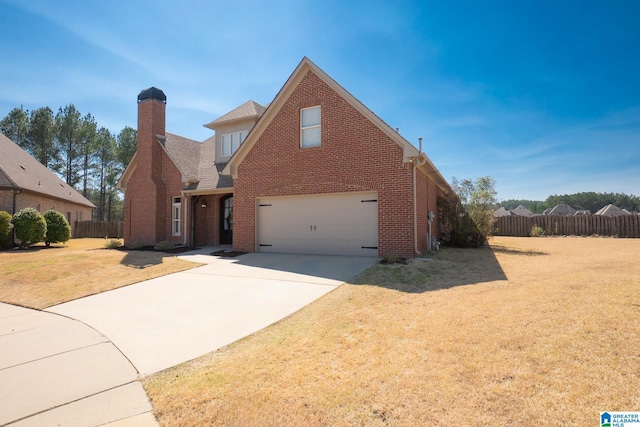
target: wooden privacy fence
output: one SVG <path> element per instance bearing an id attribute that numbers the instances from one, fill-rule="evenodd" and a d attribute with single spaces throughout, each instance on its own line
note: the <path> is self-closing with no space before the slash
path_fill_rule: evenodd
<path id="1" fill-rule="evenodd" d="M 494 235 L 507 236 L 530 236 L 533 227 L 537 226 L 543 229 L 545 235 L 566 235 L 589 236 L 593 235 L 617 237 L 640 238 L 640 215 L 626 215 L 615 217 L 609 217 L 597 215 L 564 216 L 545 216 L 541 215 L 532 217 L 516 216 L 504 216 L 496 219 L 493 230 Z"/>
<path id="2" fill-rule="evenodd" d="M 123 237 L 123 222 L 111 221 L 112 222 L 100 221 L 76 221 L 73 231 L 73 238 L 102 238 L 107 237 L 118 238 Z"/>

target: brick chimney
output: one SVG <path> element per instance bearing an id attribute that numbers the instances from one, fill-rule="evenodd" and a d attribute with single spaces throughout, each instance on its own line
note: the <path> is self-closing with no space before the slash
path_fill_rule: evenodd
<path id="1" fill-rule="evenodd" d="M 151 169 L 147 171 L 151 179 L 161 179 L 161 160 L 162 150 L 157 141 L 157 135 L 165 136 L 166 96 L 163 91 L 152 86 L 151 88 L 141 91 L 138 97 L 138 120 L 137 145 L 138 167 L 140 167 L 140 157 L 150 160 Z"/>
<path id="2" fill-rule="evenodd" d="M 151 87 L 140 92 L 137 98 L 138 106 L 137 148 L 136 155 L 136 168 L 125 193 L 125 216 L 131 220 L 129 226 L 125 225 L 125 241 L 134 242 L 139 242 L 150 245 L 166 240 L 166 223 L 167 210 L 166 189 L 162 175 L 162 161 L 163 151 L 158 141 L 158 135 L 165 136 L 166 96 L 163 91 L 155 87 Z"/>

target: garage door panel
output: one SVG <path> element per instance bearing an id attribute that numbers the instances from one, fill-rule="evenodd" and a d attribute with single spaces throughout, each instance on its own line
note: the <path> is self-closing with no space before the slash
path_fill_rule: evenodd
<path id="1" fill-rule="evenodd" d="M 258 251 L 269 252 L 377 256 L 377 193 L 341 193 L 330 195 L 272 198 L 260 199 L 258 203 Z"/>

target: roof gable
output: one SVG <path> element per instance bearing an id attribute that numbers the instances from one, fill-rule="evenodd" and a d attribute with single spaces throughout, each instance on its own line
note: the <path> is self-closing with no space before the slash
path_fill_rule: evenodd
<path id="1" fill-rule="evenodd" d="M 426 173 L 432 176 L 437 185 L 444 191 L 448 192 L 451 188 L 438 170 L 424 153 L 420 153 L 416 148 L 334 80 L 305 56 L 280 90 L 274 99 L 268 106 L 256 124 L 222 171 L 222 173 L 236 177 L 239 166 L 243 160 L 294 91 L 308 73 L 313 73 L 366 118 L 402 148 L 405 162 L 419 157 L 424 161 L 419 163 Z"/>
<path id="2" fill-rule="evenodd" d="M 558 215 L 567 216 L 575 214 L 576 210 L 574 208 L 567 204 L 562 203 L 557 205 L 549 211 L 548 215 Z"/>
<path id="3" fill-rule="evenodd" d="M 597 215 L 613 217 L 620 216 L 630 214 L 629 212 L 622 209 L 613 204 L 609 204 L 599 210 L 594 214 Z"/>
<path id="4" fill-rule="evenodd" d="M 221 124 L 227 124 L 232 122 L 250 119 L 257 119 L 262 116 L 266 109 L 267 108 L 252 100 L 250 100 L 228 113 L 209 123 L 204 125 L 204 126 L 214 130 Z"/>
<path id="5" fill-rule="evenodd" d="M 18 190 L 26 190 L 93 208 L 96 206 L 34 158 L 2 133 L 0 133 L 0 187 L 10 188 Z"/>

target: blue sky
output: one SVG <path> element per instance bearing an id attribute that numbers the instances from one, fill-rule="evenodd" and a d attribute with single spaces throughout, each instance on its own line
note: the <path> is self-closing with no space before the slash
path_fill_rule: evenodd
<path id="1" fill-rule="evenodd" d="M 423 137 L 423 148 L 447 180 L 489 176 L 496 180 L 499 199 L 544 199 L 549 195 L 589 191 L 640 194 L 640 24 L 640 2 L 635 0 L 595 1 L 453 1 L 310 1 L 98 0 L 94 1 L 0 0 L 0 118 L 19 105 L 29 110 L 48 105 L 55 110 L 73 103 L 83 114 L 92 113 L 99 124 L 116 133 L 126 125 L 136 127 L 136 96 L 141 90 L 155 85 L 167 94 L 167 131 L 202 141 L 212 134 L 203 125 L 250 99 L 265 104 L 271 101 L 304 55 L 308 57 L 413 144 Z"/>

